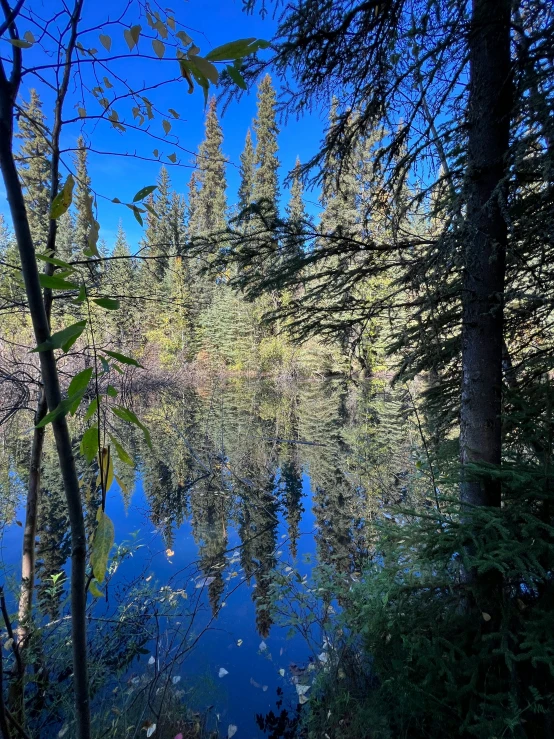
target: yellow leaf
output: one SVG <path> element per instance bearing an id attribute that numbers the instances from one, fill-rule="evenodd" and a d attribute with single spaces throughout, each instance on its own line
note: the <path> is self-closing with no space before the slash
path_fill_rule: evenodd
<path id="1" fill-rule="evenodd" d="M 141 26 L 139 25 L 134 25 L 129 29 L 125 29 L 124 36 L 130 51 L 138 44 L 139 36 L 140 38 Z"/>
<path id="2" fill-rule="evenodd" d="M 174 551 L 169 548 L 166 551 L 167 558 L 168 557 L 172 557 L 174 555 Z"/>
<path id="3" fill-rule="evenodd" d="M 105 576 L 109 554 L 113 545 L 115 536 L 113 523 L 100 507 L 96 516 L 98 524 L 95 532 L 91 554 L 91 564 L 93 571 L 95 577 L 99 583 L 103 582 Z"/>
<path id="4" fill-rule="evenodd" d="M 87 114 L 85 109 L 81 107 L 78 107 L 78 112 L 80 117 L 84 118 Z"/>
<path id="5" fill-rule="evenodd" d="M 97 580 L 93 579 L 90 584 L 89 587 L 89 592 L 95 597 L 99 597 L 103 598 L 104 597 L 104 593 L 99 589 Z"/>
<path id="6" fill-rule="evenodd" d="M 104 447 L 100 456 L 100 466 L 102 478 L 99 471 L 96 484 L 98 488 L 101 485 L 102 479 L 104 483 L 106 492 L 109 490 L 114 479 L 113 460 L 108 448 Z"/>
<path id="7" fill-rule="evenodd" d="M 50 218 L 54 220 L 57 219 L 67 211 L 71 205 L 74 185 L 74 179 L 70 173 L 67 178 L 62 189 L 54 199 L 51 205 L 50 212 Z"/>
<path id="8" fill-rule="evenodd" d="M 152 44 L 153 48 L 158 58 L 162 59 L 164 56 L 165 52 L 165 48 L 166 48 L 164 43 L 158 39 L 153 39 Z"/>
<path id="9" fill-rule="evenodd" d="M 482 616 L 485 622 L 489 622 L 491 619 L 491 618 L 490 614 L 486 613 L 487 612 L 482 612 Z"/>

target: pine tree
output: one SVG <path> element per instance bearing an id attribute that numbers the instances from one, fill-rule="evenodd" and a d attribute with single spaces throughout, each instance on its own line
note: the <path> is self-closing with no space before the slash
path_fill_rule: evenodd
<path id="1" fill-rule="evenodd" d="M 278 211 L 279 188 L 278 171 L 279 166 L 277 137 L 279 133 L 276 118 L 276 93 L 269 75 L 266 75 L 259 84 L 257 102 L 257 116 L 254 122 L 254 129 L 256 140 L 255 158 L 256 168 L 253 191 L 253 200 L 263 204 L 263 209 L 269 219 L 277 217 Z"/>
<path id="2" fill-rule="evenodd" d="M 50 151 L 45 133 L 46 129 L 46 119 L 42 109 L 42 103 L 36 90 L 32 89 L 30 93 L 30 102 L 23 105 L 19 121 L 17 137 L 22 142 L 17 159 L 18 169 L 23 185 L 31 233 L 36 249 L 42 249 L 46 246 L 48 235 L 51 180 L 51 167 L 49 157 Z"/>

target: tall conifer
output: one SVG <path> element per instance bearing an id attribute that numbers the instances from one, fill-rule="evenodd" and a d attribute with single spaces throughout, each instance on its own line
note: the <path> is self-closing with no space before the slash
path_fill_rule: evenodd
<path id="1" fill-rule="evenodd" d="M 22 141 L 17 160 L 19 172 L 23 185 L 30 228 L 35 248 L 44 248 L 47 241 L 49 225 L 49 214 L 51 167 L 49 157 L 50 152 L 45 134 L 46 119 L 42 109 L 42 103 L 36 90 L 32 89 L 30 93 L 30 102 L 23 105 L 19 120 L 17 137 Z"/>
<path id="2" fill-rule="evenodd" d="M 262 79 L 258 88 L 257 109 L 257 116 L 254 122 L 254 129 L 256 140 L 255 160 L 256 168 L 253 191 L 253 199 L 257 202 L 263 201 L 264 209 L 269 216 L 276 217 L 278 212 L 279 186 L 278 174 L 279 160 L 277 156 L 278 148 L 277 137 L 279 133 L 276 118 L 276 93 L 269 74 Z"/>

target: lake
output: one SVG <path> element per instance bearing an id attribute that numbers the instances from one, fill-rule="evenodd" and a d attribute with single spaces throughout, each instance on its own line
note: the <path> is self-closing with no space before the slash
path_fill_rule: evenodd
<path id="1" fill-rule="evenodd" d="M 183 701 L 193 710 L 188 719 L 239 737 L 285 736 L 285 714 L 292 720 L 310 694 L 307 686 L 325 665 L 329 639 L 325 623 L 341 606 L 314 584 L 314 573 L 356 582 L 372 546 L 371 522 L 385 504 L 402 502 L 408 493 L 408 478 L 418 452 L 413 429 L 406 419 L 406 398 L 383 383 L 355 385 L 342 380 L 280 383 L 255 380 L 229 380 L 157 391 L 139 402 L 131 393 L 125 398 L 151 431 L 152 449 L 147 446 L 139 430 L 112 419 L 109 427 L 137 462 L 135 469 L 115 461 L 116 480 L 107 494 L 106 513 L 114 522 L 116 547 L 103 599 L 91 600 L 89 611 L 94 712 L 111 713 L 111 721 L 130 721 L 117 713 L 132 703 L 134 727 L 159 724 L 154 736 L 162 736 L 161 695 L 168 698 L 168 712 Z M 47 644 L 54 644 L 67 624 L 67 592 L 62 579 L 70 552 L 64 499 L 57 473 L 55 452 L 51 440 L 46 443 L 38 548 L 39 576 L 37 595 Z M 24 485 L 31 433 L 20 421 L 4 431 L 0 476 L 0 492 L 7 517 L 2 533 L 2 575 L 14 605 L 24 511 Z M 98 505 L 95 474 L 79 459 L 87 521 L 92 521 Z M 41 736 L 55 736 L 65 727 L 52 707 Z M 57 658 L 58 682 L 68 680 L 61 650 Z M 294 591 L 308 594 L 302 608 L 295 605 Z M 83 428 L 74 427 L 76 445 Z M 281 726 L 271 720 L 281 715 Z"/>

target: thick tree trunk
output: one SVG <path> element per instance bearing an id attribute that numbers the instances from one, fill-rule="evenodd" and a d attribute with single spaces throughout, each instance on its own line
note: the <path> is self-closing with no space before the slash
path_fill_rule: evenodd
<path id="1" fill-rule="evenodd" d="M 470 80 L 469 86 L 468 151 L 466 194 L 467 221 L 463 283 L 462 374 L 460 441 L 462 467 L 470 463 L 501 465 L 501 417 L 503 338 L 503 300 L 507 238 L 507 226 L 504 214 L 507 184 L 511 99 L 510 42 L 510 0 L 473 0 L 472 24 L 469 39 Z M 464 504 L 483 506 L 501 506 L 501 483 L 485 473 L 477 476 L 465 470 L 460 496 Z"/>
<path id="2" fill-rule="evenodd" d="M 90 709 L 88 691 L 87 647 L 86 638 L 86 593 L 85 589 L 86 561 L 86 535 L 78 480 L 66 418 L 62 416 L 56 419 L 52 424 L 70 519 L 72 552 L 71 559 L 71 611 L 74 684 L 78 739 L 90 739 Z M 22 266 L 22 270 L 34 333 L 37 344 L 44 342 L 50 337 L 50 329 L 39 280 L 39 275 L 21 187 L 15 165 L 12 149 L 13 136 L 12 123 L 13 102 L 11 89 L 5 83 L 0 90 L 0 165 L 7 194 Z M 56 408 L 62 399 L 54 353 L 50 350 L 39 353 L 44 390 L 49 410 Z"/>

